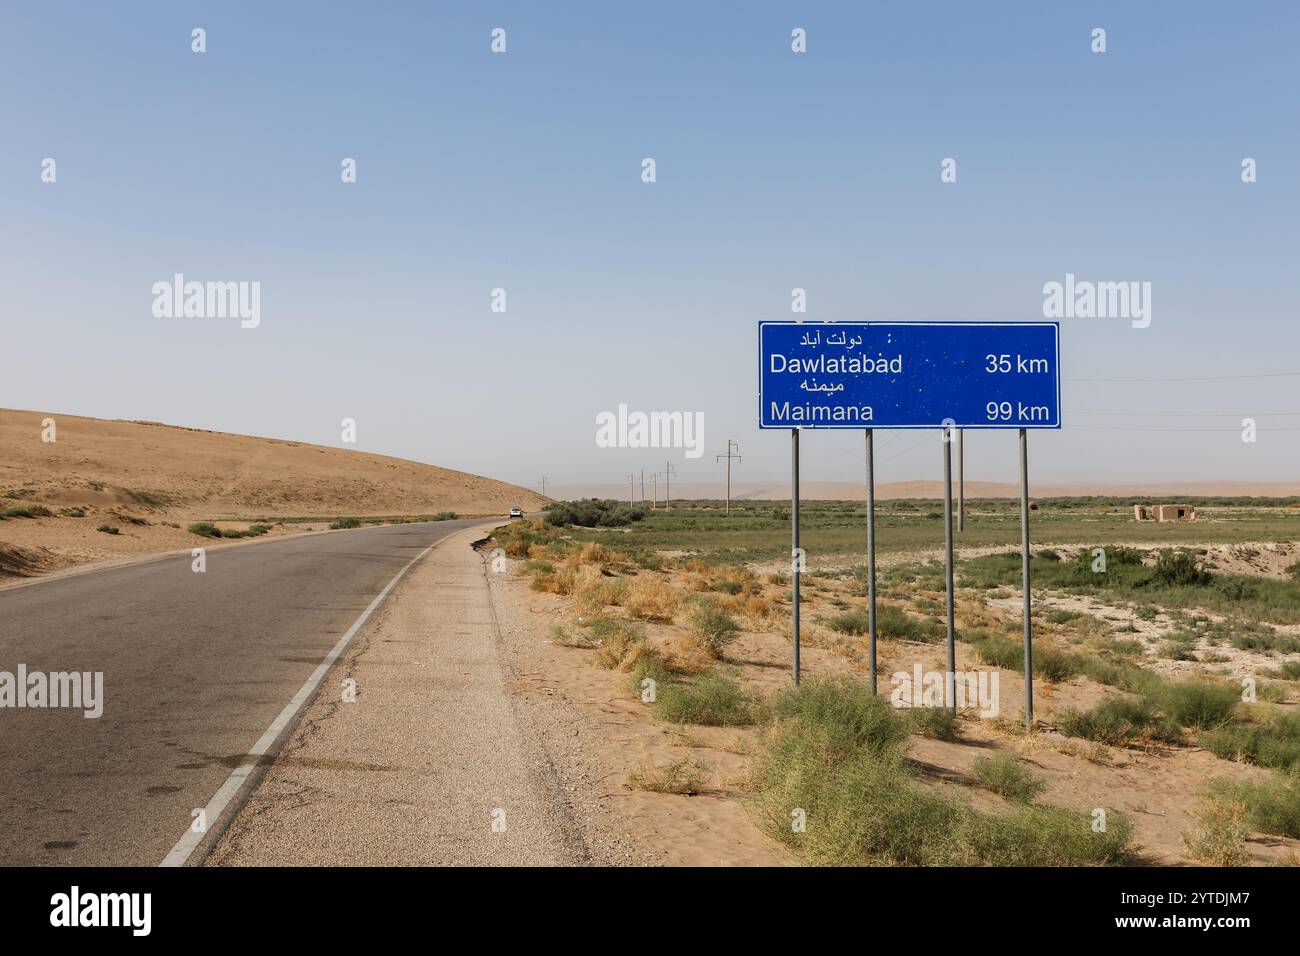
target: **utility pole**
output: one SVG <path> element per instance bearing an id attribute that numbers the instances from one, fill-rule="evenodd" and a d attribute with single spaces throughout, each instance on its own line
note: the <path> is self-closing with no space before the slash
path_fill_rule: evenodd
<path id="1" fill-rule="evenodd" d="M 726 515 L 729 515 L 729 511 L 731 492 L 731 462 L 734 457 L 738 461 L 743 461 L 742 457 L 733 453 L 733 451 L 738 451 L 739 445 L 728 438 L 727 447 L 727 451 L 725 455 L 720 454 L 715 456 L 715 460 L 721 460 L 726 459 L 727 463 L 726 494 Z"/>
<path id="2" fill-rule="evenodd" d="M 671 498 L 670 491 L 670 483 L 671 475 L 676 472 L 670 461 L 666 462 L 665 477 L 666 484 L 665 503 L 665 508 L 669 507 Z"/>
<path id="3" fill-rule="evenodd" d="M 640 499 L 643 504 L 644 502 L 644 494 L 645 488 L 644 473 L 644 469 L 641 469 L 640 474 L 641 497 Z"/>
<path id="4" fill-rule="evenodd" d="M 544 474 L 541 479 L 541 486 L 542 496 L 545 497 L 546 495 L 546 488 L 548 479 Z"/>
<path id="5" fill-rule="evenodd" d="M 627 475 L 630 484 L 629 499 L 629 504 L 632 505 L 635 503 L 635 473 Z"/>
<path id="6" fill-rule="evenodd" d="M 958 502 L 957 529 L 959 533 L 964 531 L 964 429 L 958 428 L 957 433 L 958 457 Z"/>
<path id="7" fill-rule="evenodd" d="M 658 504 L 657 491 L 657 473 L 652 474 L 653 494 L 653 502 L 652 509 L 657 509 Z"/>

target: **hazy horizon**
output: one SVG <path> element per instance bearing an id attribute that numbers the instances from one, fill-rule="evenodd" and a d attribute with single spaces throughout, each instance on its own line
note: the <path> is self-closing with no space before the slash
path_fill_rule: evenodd
<path id="1" fill-rule="evenodd" d="M 993 9 L 938 3 L 919 18 L 902 9 L 760 3 L 738 8 L 666 3 L 649 10 L 505 3 L 463 10 L 400 2 L 373 9 L 234 3 L 214 9 L 143 2 L 129 19 L 113 9 L 56 2 L 7 8 L 0 50 L 13 78 L 3 94 L 9 142 L 0 159 L 8 363 L 0 406 L 102 418 L 138 419 L 392 455 L 530 486 L 619 485 L 629 472 L 675 466 L 674 483 L 721 482 L 727 439 L 740 442 L 736 481 L 788 482 L 788 436 L 758 431 L 756 326 L 760 320 L 1042 320 L 1046 282 L 1150 282 L 1150 326 L 1118 318 L 1062 319 L 1063 430 L 1030 435 L 1031 477 L 1040 483 L 1297 482 L 1300 385 L 1297 133 L 1290 106 L 1300 75 L 1292 44 L 1300 13 L 1288 5 L 1048 8 L 1022 2 Z M 596 416 L 619 407 L 703 414 L 703 454 L 596 446 Z M 260 282 L 260 320 L 157 318 L 152 288 L 178 274 L 202 282 Z M 878 481 L 935 480 L 942 472 L 936 433 L 878 433 Z M 862 472 L 862 435 L 812 433 L 801 442 L 805 481 L 858 481 Z M 968 480 L 1015 481 L 1015 434 L 966 433 Z M 807 313 L 791 314 L 792 289 L 806 289 Z M 957 182 L 941 183 L 941 160 L 956 158 Z M 1108 31 L 1105 54 L 1089 49 L 1094 27 Z M 489 49 L 495 27 L 508 31 L 507 53 Z M 807 53 L 791 52 L 793 28 L 807 30 Z M 357 183 L 340 181 L 343 159 L 357 160 Z M 191 52 L 192 28 L 206 29 L 206 53 Z M 356 444 L 341 442 L 342 419 L 356 420 Z M 643 157 L 656 159 L 657 181 L 641 181 Z M 1257 420 L 1257 441 L 1241 441 L 1244 417 Z M 1257 161 L 1258 182 L 1241 181 L 1246 157 Z M 495 288 L 507 290 L 506 312 L 490 311 Z M 44 159 L 57 160 L 57 181 L 41 182 Z"/>

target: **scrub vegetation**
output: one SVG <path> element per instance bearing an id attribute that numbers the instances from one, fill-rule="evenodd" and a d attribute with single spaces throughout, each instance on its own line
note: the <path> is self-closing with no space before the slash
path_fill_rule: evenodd
<path id="1" fill-rule="evenodd" d="M 1123 752 L 1168 755 L 1200 748 L 1222 759 L 1261 767 L 1250 780 L 1210 781 L 1194 827 L 1183 834 L 1182 859 L 1233 866 L 1248 858 L 1251 831 L 1300 838 L 1300 721 L 1289 704 L 1300 696 L 1300 582 L 1294 573 L 1234 574 L 1216 565 L 1210 543 L 1287 542 L 1300 538 L 1300 502 L 1197 501 L 1196 524 L 1133 524 L 1130 500 L 1048 500 L 1035 513 L 1033 671 L 1049 718 L 1033 736 L 998 717 L 972 736 L 979 715 L 934 707 L 892 708 L 887 682 L 877 698 L 863 679 L 869 620 L 863 548 L 864 507 L 850 502 L 807 502 L 802 532 L 811 567 L 800 576 L 804 646 L 830 651 L 845 663 L 840 676 L 807 675 L 797 690 L 755 679 L 754 639 L 790 640 L 789 510 L 779 502 L 734 502 L 728 519 L 717 502 L 694 502 L 652 511 L 615 502 L 580 502 L 552 508 L 544 520 L 512 521 L 495 536 L 534 591 L 555 596 L 572 616 L 551 633 L 553 642 L 590 656 L 592 666 L 622 673 L 627 694 L 667 725 L 740 728 L 750 762 L 741 797 L 756 824 L 802 861 L 819 864 L 983 865 L 1118 865 L 1139 858 L 1131 819 L 1109 807 L 1105 831 L 1095 833 L 1089 813 L 1047 803 L 1047 794 L 1064 792 L 1022 755 L 1002 749 L 1015 740 L 1097 766 L 1112 765 Z M 932 502 L 895 501 L 880 508 L 876 631 L 889 654 L 937 657 L 946 635 L 943 564 L 926 553 L 941 548 L 944 525 Z M 1017 597 L 1022 577 L 1019 551 L 993 551 L 960 560 L 954 627 L 965 661 L 1015 677 L 1023 670 L 1024 649 Z M 1017 542 L 1017 502 L 972 502 L 960 548 L 986 550 Z M 702 789 L 700 766 L 672 761 L 638 768 L 629 786 L 688 797 Z M 912 756 L 921 748 L 981 748 L 958 772 L 936 777 L 929 762 Z M 1268 660 L 1247 696 L 1235 672 L 1214 666 L 1242 653 Z M 806 812 L 806 827 L 792 827 L 792 807 Z M 1094 549 L 1105 548 L 1105 569 L 1098 569 Z M 1056 703 L 1056 687 L 1078 689 Z"/>

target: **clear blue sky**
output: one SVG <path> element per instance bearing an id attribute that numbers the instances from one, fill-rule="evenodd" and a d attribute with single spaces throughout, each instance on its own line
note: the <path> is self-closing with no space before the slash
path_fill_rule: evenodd
<path id="1" fill-rule="evenodd" d="M 704 411 L 708 456 L 692 462 L 675 455 L 680 481 L 710 480 L 728 436 L 740 441 L 748 478 L 786 475 L 788 439 L 756 430 L 756 321 L 788 318 L 791 288 L 808 290 L 808 319 L 1042 319 L 1043 283 L 1065 277 L 1152 282 L 1153 324 L 1139 331 L 1123 320 L 1064 320 L 1065 430 L 1032 438 L 1037 480 L 1300 479 L 1300 377 L 1105 385 L 1080 381 L 1300 371 L 1300 56 L 1300 11 L 1291 3 L 652 3 L 10 3 L 0 12 L 0 179 L 3 352 L 0 406 L 133 418 L 339 445 L 339 419 L 357 419 L 360 447 L 527 483 L 616 483 L 633 468 L 662 466 L 663 454 L 595 447 L 595 414 L 618 407 Z M 150 286 L 178 271 L 193 279 L 261 281 L 262 325 L 154 319 Z M 859 479 L 861 438 L 817 432 L 804 443 L 808 479 Z M 938 442 L 910 432 L 883 439 L 881 480 L 938 477 Z M 968 443 L 968 477 L 1012 480 L 1014 436 L 979 434 Z M 1258 417 L 1259 442 L 1240 442 L 1240 415 Z M 359 183 L 340 183 L 341 158 L 358 159 Z M 508 313 L 489 312 L 489 290 L 507 288 Z M 939 162 L 957 158 L 958 183 L 940 184 Z M 790 52 L 791 28 L 807 29 L 809 53 Z M 190 30 L 206 28 L 208 53 L 190 53 Z M 508 30 L 508 53 L 490 53 L 489 32 Z M 1257 159 L 1259 182 L 1241 184 L 1240 161 Z M 42 158 L 57 159 L 58 183 L 40 183 Z M 641 183 L 640 161 L 655 157 L 659 182 Z M 1090 31 L 1106 28 L 1108 52 L 1090 52 Z"/>

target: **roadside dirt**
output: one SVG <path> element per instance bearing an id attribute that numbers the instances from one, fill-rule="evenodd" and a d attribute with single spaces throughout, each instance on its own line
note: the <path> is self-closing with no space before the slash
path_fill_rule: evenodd
<path id="1" fill-rule="evenodd" d="M 517 705 L 481 559 L 470 544 L 484 532 L 472 528 L 447 538 L 407 575 L 329 675 L 297 728 L 205 861 L 205 865 L 565 865 L 626 863 L 635 860 L 622 833 L 602 830 L 598 816 L 587 813 L 592 782 L 574 761 L 554 762 L 546 746 L 556 729 L 534 725 L 535 712 Z"/>
<path id="2" fill-rule="evenodd" d="M 754 826 L 745 808 L 746 776 L 760 740 L 756 730 L 671 725 L 658 719 L 632 692 L 627 673 L 596 667 L 593 651 L 554 643 L 553 628 L 557 623 L 575 632 L 582 617 L 571 598 L 530 590 L 521 562 L 509 561 L 510 573 L 492 575 L 493 596 L 522 679 L 515 689 L 535 706 L 549 708 L 573 726 L 570 746 L 602 783 L 601 804 L 631 838 L 667 865 L 785 865 L 796 861 Z M 963 713 L 957 743 L 913 735 L 908 751 L 923 784 L 957 791 L 980 807 L 1011 806 L 976 785 L 970 771 L 976 758 L 1004 752 L 1019 754 L 1048 785 L 1039 801 L 1089 813 L 1101 807 L 1125 813 L 1132 821 L 1141 864 L 1188 865 L 1182 835 L 1196 826 L 1204 786 L 1211 778 L 1262 781 L 1270 778 L 1270 771 L 1221 759 L 1196 747 L 1111 747 L 1061 735 L 1055 725 L 1066 708 L 1089 709 L 1114 691 L 1084 678 L 1035 682 L 1035 710 L 1040 729 L 1031 737 L 1023 734 L 1023 677 L 1017 672 L 998 668 L 1000 711 L 984 718 L 973 711 Z M 808 678 L 846 672 L 865 678 L 868 667 L 866 641 L 830 632 L 822 622 L 852 602 L 846 582 L 815 576 L 816 586 L 805 592 L 802 668 Z M 743 630 L 721 663 L 748 689 L 768 695 L 788 685 L 790 644 L 781 628 L 738 617 Z M 881 640 L 878 649 L 881 693 L 891 693 L 894 674 L 945 670 L 945 645 Z M 645 767 L 663 767 L 688 757 L 704 770 L 703 784 L 694 795 L 638 790 L 633 781 Z M 1019 604 L 1013 597 L 982 606 L 968 593 L 959 600 L 958 621 L 1018 630 Z M 1252 865 L 1296 861 L 1300 841 L 1256 834 L 1244 848 Z M 647 644 L 661 650 L 679 647 L 685 631 L 677 625 L 640 622 L 647 630 Z M 966 644 L 957 644 L 958 670 L 989 670 Z M 689 571 L 657 575 L 689 592 Z"/>

